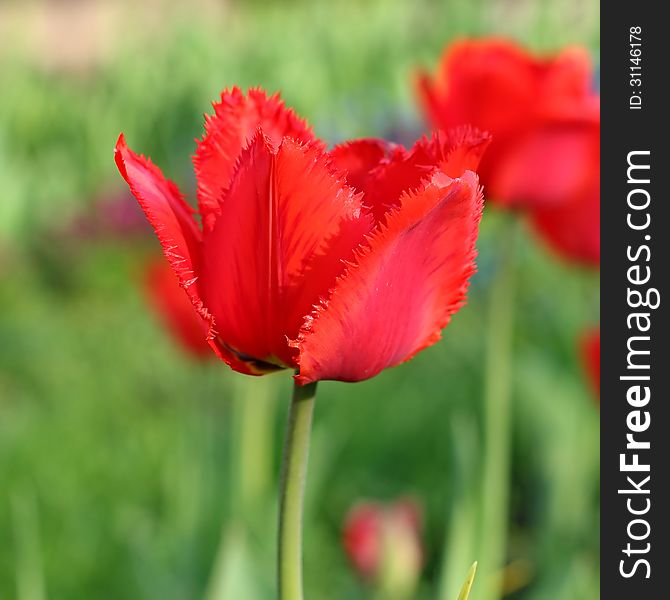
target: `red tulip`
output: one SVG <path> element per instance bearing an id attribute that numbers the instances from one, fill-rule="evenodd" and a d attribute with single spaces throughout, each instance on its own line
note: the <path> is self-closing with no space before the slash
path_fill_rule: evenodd
<path id="1" fill-rule="evenodd" d="M 564 203 L 544 208 L 539 208 L 529 212 L 528 217 L 532 226 L 550 249 L 563 258 L 589 266 L 598 266 L 600 262 L 600 182 L 598 178 L 593 180 L 591 186 L 584 189 L 580 193 L 568 198 Z M 595 172 L 599 171 L 599 162 Z"/>
<path id="2" fill-rule="evenodd" d="M 373 577 L 377 570 L 380 559 L 380 550 L 381 542 L 379 534 L 381 517 L 379 507 L 370 503 L 362 503 L 353 508 L 347 516 L 344 527 L 343 536 L 343 543 L 345 551 L 354 566 L 362 576 L 369 578 Z"/>
<path id="3" fill-rule="evenodd" d="M 585 368 L 594 389 L 599 399 L 600 395 L 600 329 L 598 328 L 586 332 L 581 336 L 580 347 L 581 353 Z"/>
<path id="4" fill-rule="evenodd" d="M 582 131 L 599 124 L 599 97 L 591 91 L 592 68 L 587 54 L 577 49 L 568 49 L 551 58 L 535 58 L 513 43 L 499 39 L 459 41 L 446 49 L 434 78 L 422 73 L 419 80 L 419 96 L 428 117 L 436 127 L 448 128 L 463 124 L 470 124 L 490 132 L 494 138 L 479 171 L 489 196 L 501 205 L 532 207 L 560 202 L 588 185 L 598 173 L 593 171 L 593 159 L 598 153 L 594 140 Z"/>
<path id="5" fill-rule="evenodd" d="M 186 351 L 198 359 L 205 359 L 213 355 L 206 338 L 207 329 L 201 318 L 199 318 L 187 296 L 180 287 L 174 272 L 164 260 L 150 262 L 147 266 L 144 279 L 145 289 L 148 301 L 158 314 L 165 326 Z"/>
<path id="6" fill-rule="evenodd" d="M 385 576 L 398 577 L 398 569 L 406 570 L 403 584 L 415 583 L 423 561 L 423 549 L 421 539 L 421 523 L 422 519 L 420 507 L 413 500 L 401 500 L 389 505 L 370 502 L 362 502 L 352 508 L 345 520 L 343 532 L 343 543 L 345 551 L 354 567 L 363 578 L 376 581 Z M 394 567 L 396 572 L 392 574 L 382 572 L 385 567 Z M 386 560 L 393 564 L 383 565 Z"/>
<path id="7" fill-rule="evenodd" d="M 297 369 L 296 381 L 301 384 L 327 379 L 353 381 L 365 379 L 406 360 L 439 338 L 441 330 L 464 302 L 469 279 L 474 271 L 475 245 L 482 208 L 482 195 L 474 169 L 488 139 L 469 128 L 420 140 L 411 151 L 376 140 L 353 141 L 327 153 L 306 124 L 285 107 L 277 95 L 268 98 L 261 90 L 250 90 L 246 96 L 238 88 L 224 92 L 207 121 L 194 158 L 201 226 L 177 189 L 149 160 L 132 152 L 120 136 L 114 159 L 156 232 L 166 256 L 198 314 L 208 326 L 208 340 L 219 356 L 236 371 L 256 375 L 282 368 Z"/>

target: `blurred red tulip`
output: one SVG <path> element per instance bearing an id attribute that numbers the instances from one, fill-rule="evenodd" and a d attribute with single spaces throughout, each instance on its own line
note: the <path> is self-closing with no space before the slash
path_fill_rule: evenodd
<path id="1" fill-rule="evenodd" d="M 147 265 L 144 280 L 146 294 L 148 301 L 158 314 L 164 325 L 185 350 L 198 359 L 205 359 L 214 355 L 206 339 L 207 329 L 202 320 L 193 309 L 193 306 L 188 297 L 180 287 L 178 279 L 168 263 L 161 259 L 152 261 Z"/>
<path id="2" fill-rule="evenodd" d="M 600 328 L 587 331 L 583 334 L 580 343 L 580 350 L 587 374 L 599 401 L 600 397 Z"/>
<path id="3" fill-rule="evenodd" d="M 380 548 L 381 542 L 379 533 L 381 526 L 381 512 L 378 505 L 370 503 L 362 503 L 352 509 L 346 519 L 343 536 L 344 549 L 355 567 L 362 576 L 372 578 L 377 570 L 381 552 Z"/>
<path id="4" fill-rule="evenodd" d="M 575 48 L 565 50 L 555 57 L 542 59 L 534 57 L 513 43 L 499 39 L 457 42 L 445 51 L 435 77 L 422 74 L 419 80 L 419 94 L 426 113 L 435 126 L 446 128 L 468 123 L 491 132 L 493 139 L 479 170 L 489 197 L 503 206 L 527 208 L 530 221 L 552 249 L 567 259 L 597 265 L 600 259 L 600 129 L 599 96 L 591 91 L 592 69 L 587 53 Z"/>
<path id="5" fill-rule="evenodd" d="M 441 330 L 464 302 L 469 279 L 474 271 L 475 246 L 483 201 L 475 169 L 489 139 L 469 128 L 420 140 L 410 151 L 374 139 L 343 144 L 328 154 L 306 125 L 275 96 L 269 97 L 261 90 L 250 90 L 246 96 L 236 88 L 224 92 L 206 121 L 204 138 L 200 141 L 194 158 L 201 228 L 177 188 L 149 160 L 130 151 L 121 135 L 114 152 L 117 165 L 155 230 L 165 254 L 196 310 L 208 327 L 208 340 L 219 356 L 235 370 L 256 375 L 282 368 L 298 369 L 296 380 L 301 384 L 327 379 L 354 381 L 370 378 L 385 368 L 399 364 L 439 339 Z"/>
<path id="6" fill-rule="evenodd" d="M 428 117 L 436 127 L 445 128 L 468 124 L 491 132 L 493 140 L 479 170 L 489 198 L 505 206 L 537 207 L 560 203 L 592 185 L 593 179 L 599 177 L 599 170 L 595 166 L 599 153 L 599 136 L 591 134 L 599 129 L 599 96 L 591 91 L 593 73 L 588 53 L 572 47 L 551 58 L 536 58 L 513 43 L 502 39 L 462 40 L 446 49 L 434 78 L 424 73 L 420 75 L 418 88 L 420 99 Z"/>
<path id="7" fill-rule="evenodd" d="M 571 196 L 563 203 L 552 206 L 538 208 L 529 212 L 528 216 L 530 223 L 550 249 L 563 258 L 589 266 L 599 266 L 600 262 L 600 182 L 599 177 L 594 177 L 590 187 L 585 188 L 578 193 Z M 596 167 L 594 165 L 595 173 L 599 173 L 600 166 L 599 159 Z"/>
<path id="8" fill-rule="evenodd" d="M 376 581 L 378 584 L 412 586 L 416 583 L 423 561 L 423 548 L 421 540 L 422 517 L 419 505 L 414 500 L 401 500 L 389 505 L 370 502 L 362 502 L 352 508 L 345 520 L 343 535 L 343 541 L 345 552 L 360 575 L 367 580 Z M 392 581 L 382 582 L 378 581 L 383 577 L 392 577 Z M 386 569 L 392 569 L 395 573 L 388 573 Z"/>

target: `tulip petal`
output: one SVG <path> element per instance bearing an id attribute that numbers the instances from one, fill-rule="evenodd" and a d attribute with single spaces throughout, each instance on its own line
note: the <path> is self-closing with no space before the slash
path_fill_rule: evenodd
<path id="1" fill-rule="evenodd" d="M 373 171 L 364 200 L 367 205 L 371 205 L 377 221 L 383 223 L 387 212 L 398 207 L 402 194 L 418 190 L 436 169 L 453 178 L 460 177 L 467 170 L 475 171 L 490 142 L 490 136 L 470 126 L 461 126 L 445 131 L 439 130 L 434 132 L 430 138 L 424 136 L 416 142 L 410 150 L 397 149 Z"/>
<path id="2" fill-rule="evenodd" d="M 537 101 L 538 86 L 546 69 L 515 44 L 501 39 L 484 40 L 461 40 L 451 45 L 443 55 L 434 78 L 424 74 L 420 76 L 418 93 L 425 108 L 434 125 L 445 129 L 469 123 L 493 132 L 496 137 L 503 132 L 516 131 L 534 111 Z"/>
<path id="3" fill-rule="evenodd" d="M 384 140 L 373 138 L 364 138 L 343 143 L 334 147 L 329 153 L 333 165 L 345 175 L 348 184 L 357 190 L 365 192 L 369 187 L 372 173 L 381 163 L 389 158 L 393 152 L 400 147 Z"/>
<path id="4" fill-rule="evenodd" d="M 362 219 L 360 198 L 332 174 L 326 155 L 314 146 L 304 146 L 286 137 L 277 151 L 260 130 L 242 154 L 230 188 L 225 192 L 220 214 L 211 232 L 205 232 L 202 286 L 205 299 L 215 315 L 221 335 L 237 353 L 282 366 L 293 366 L 295 351 L 287 345 L 287 336 L 295 337 L 304 316 L 319 299 L 305 292 L 306 288 L 325 295 L 337 276 L 322 272 L 314 273 L 312 282 L 302 283 L 301 274 L 319 257 L 332 254 L 325 249 L 334 244 L 342 251 L 348 246 L 349 254 L 363 234 L 347 224 Z M 336 261 L 331 260 L 330 269 L 343 269 L 338 256 Z M 346 240 L 359 236 L 355 243 Z"/>
<path id="5" fill-rule="evenodd" d="M 552 60 L 544 60 L 545 76 L 541 93 L 545 101 L 540 107 L 544 117 L 564 117 L 571 113 L 576 116 L 588 113 L 592 108 L 599 109 L 599 97 L 593 90 L 593 65 L 590 54 L 584 48 L 576 47 L 566 47 Z"/>
<path id="6" fill-rule="evenodd" d="M 600 187 L 599 182 L 596 177 L 583 191 L 565 202 L 547 207 L 542 207 L 528 212 L 530 223 L 543 239 L 556 253 L 569 260 L 573 260 L 586 266 L 597 267 L 600 263 Z"/>
<path id="7" fill-rule="evenodd" d="M 148 263 L 144 278 L 144 284 L 147 300 L 157 313 L 163 323 L 173 336 L 192 356 L 202 359 L 214 356 L 212 350 L 207 342 L 207 326 L 194 309 L 187 294 L 180 288 L 178 280 L 169 264 L 160 258 Z"/>
<path id="8" fill-rule="evenodd" d="M 479 40 L 462 40 L 451 45 L 443 55 L 434 77 L 424 74 L 419 75 L 417 90 L 425 112 L 435 126 L 447 129 L 468 123 L 491 132 L 493 139 L 478 171 L 487 191 L 487 195 L 501 205 L 530 207 L 563 199 L 582 186 L 584 170 L 591 164 L 584 156 L 584 150 L 569 132 L 573 122 L 586 121 L 599 124 L 599 97 L 592 89 L 592 65 L 588 53 L 578 48 L 568 48 L 553 56 L 536 57 L 511 41 L 492 38 Z"/>
<path id="9" fill-rule="evenodd" d="M 408 155 L 403 147 L 383 140 L 369 138 L 347 142 L 332 149 L 330 153 L 334 166 L 344 173 L 348 184 L 364 194 L 364 203 L 371 211 L 376 221 L 381 221 L 388 210 L 395 205 L 402 192 L 411 187 L 417 187 L 430 170 L 423 169 L 417 170 L 416 165 L 407 162 Z"/>
<path id="10" fill-rule="evenodd" d="M 563 115 L 577 108 L 583 110 L 584 102 L 596 97 L 591 91 L 592 66 L 589 54 L 578 48 L 567 48 L 553 57 L 541 58 L 533 56 L 516 44 L 507 40 L 494 38 L 486 40 L 462 40 L 451 45 L 443 55 L 434 78 L 421 72 L 418 81 L 418 94 L 426 112 L 437 127 L 448 128 L 469 123 L 491 131 L 496 139 L 509 133 L 513 134 L 524 128 L 532 118 Z"/>
<path id="11" fill-rule="evenodd" d="M 206 337 L 218 356 L 234 369 L 247 374 L 255 374 L 253 368 L 239 359 L 217 341 L 213 316 L 205 306 L 201 298 L 198 278 L 201 260 L 201 233 L 193 217 L 193 210 L 184 200 L 175 184 L 165 178 L 160 170 L 148 159 L 131 151 L 128 147 L 122 134 L 118 139 L 115 150 L 115 160 L 118 168 L 147 217 L 161 244 L 164 254 L 192 303 L 195 310 L 205 323 L 208 332 Z"/>
<path id="12" fill-rule="evenodd" d="M 466 170 L 476 171 L 483 156 L 491 141 L 491 137 L 488 133 L 482 132 L 473 127 L 467 125 L 446 130 L 435 130 L 430 138 L 424 137 L 417 141 L 411 151 L 410 160 L 418 164 L 435 165 L 444 173 L 450 177 L 455 178 L 461 177 Z"/>
<path id="13" fill-rule="evenodd" d="M 496 168 L 491 175 L 487 190 L 497 198 L 513 199 L 513 204 L 540 208 L 564 202 L 598 176 L 599 146 L 600 129 L 598 121 L 586 120 L 554 120 L 543 123 L 524 135 L 520 135 L 498 156 Z"/>
<path id="14" fill-rule="evenodd" d="M 423 162 L 415 160 L 414 156 L 403 149 L 397 151 L 386 161 L 379 166 L 373 174 L 364 198 L 365 205 L 371 208 L 376 222 L 384 223 L 388 212 L 399 207 L 401 197 L 404 193 L 414 191 L 422 187 L 424 180 L 428 179 L 436 168 L 435 162 L 429 161 Z"/>
<path id="15" fill-rule="evenodd" d="M 184 200 L 176 185 L 165 178 L 159 168 L 144 156 L 138 155 L 128 148 L 124 137 L 121 133 L 115 148 L 115 160 L 121 174 L 129 185 L 130 189 L 142 208 L 160 240 L 166 257 L 182 281 L 188 281 L 194 277 L 193 263 L 198 261 L 199 252 L 200 232 L 193 217 L 194 211 Z"/>
<path id="16" fill-rule="evenodd" d="M 197 148 L 193 160 L 197 182 L 197 192 L 199 208 L 205 230 L 210 229 L 219 211 L 219 205 L 223 192 L 230 184 L 240 154 L 260 127 L 276 148 L 284 136 L 289 136 L 301 142 L 315 141 L 310 126 L 304 121 L 297 117 L 293 111 L 285 106 L 278 94 L 268 97 L 264 91 L 259 89 L 250 89 L 246 97 L 238 87 L 222 92 L 220 101 L 213 104 L 214 115 L 207 115 L 205 119 L 205 134 L 202 139 L 197 141 Z"/>
<path id="17" fill-rule="evenodd" d="M 387 215 L 386 224 L 375 230 L 333 289 L 328 300 L 321 303 L 306 320 L 294 345 L 299 349 L 299 373 L 295 379 L 301 384 L 326 379 L 357 381 L 372 377 L 385 368 L 404 362 L 439 339 L 441 330 L 464 302 L 469 279 L 474 272 L 475 245 L 483 204 L 477 176 L 469 170 L 458 180 L 437 172 L 422 190 L 402 195 L 400 207 Z"/>
<path id="18" fill-rule="evenodd" d="M 364 204 L 371 210 L 376 222 L 383 223 L 387 212 L 398 207 L 402 193 L 418 190 L 436 168 L 452 177 L 459 177 L 467 170 L 475 171 L 490 141 L 490 136 L 466 125 L 447 131 L 436 131 L 430 138 L 424 137 L 417 141 L 410 151 L 406 151 L 403 147 L 376 139 L 362 139 L 336 146 L 330 153 L 335 166 L 346 173 L 347 183 L 364 194 Z"/>

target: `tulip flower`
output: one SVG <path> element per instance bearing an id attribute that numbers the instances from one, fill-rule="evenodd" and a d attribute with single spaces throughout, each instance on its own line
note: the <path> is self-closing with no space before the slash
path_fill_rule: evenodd
<path id="1" fill-rule="evenodd" d="M 512 42 L 500 39 L 458 41 L 446 50 L 434 78 L 422 72 L 419 78 L 419 97 L 428 118 L 436 127 L 452 127 L 467 122 L 492 133 L 493 141 L 482 162 L 479 171 L 490 198 L 501 206 L 525 209 L 532 227 L 556 253 L 566 259 L 587 265 L 598 266 L 600 258 L 600 127 L 599 96 L 592 91 L 593 70 L 587 53 L 577 48 L 569 48 L 550 58 L 534 57 Z"/>
<path id="2" fill-rule="evenodd" d="M 122 134 L 116 145 L 115 162 L 157 234 L 166 257 L 207 330 L 207 339 L 218 356 L 237 372 L 259 375 L 285 368 L 294 369 L 296 385 L 291 406 L 282 473 L 280 517 L 280 598 L 302 598 L 300 554 L 302 495 L 316 382 L 327 379 L 357 382 L 403 362 L 439 339 L 441 330 L 464 303 L 469 280 L 475 269 L 475 246 L 483 202 L 476 169 L 489 137 L 467 127 L 421 139 L 409 150 L 377 140 L 361 140 L 343 144 L 328 152 L 306 123 L 285 107 L 279 98 L 254 89 L 245 94 L 236 88 L 224 92 L 205 123 L 205 135 L 198 143 L 193 161 L 197 183 L 198 214 L 186 203 L 178 189 L 152 162 L 129 149 Z"/>
<path id="3" fill-rule="evenodd" d="M 423 561 L 424 552 L 421 537 L 421 525 L 422 517 L 419 505 L 414 500 L 400 500 L 389 505 L 370 502 L 361 502 L 352 508 L 346 518 L 343 533 L 343 542 L 344 548 L 354 567 L 363 578 L 369 581 L 387 597 L 398 598 L 409 598 L 415 590 Z"/>
<path id="4" fill-rule="evenodd" d="M 600 329 L 596 328 L 583 333 L 580 340 L 580 351 L 585 369 L 593 389 L 597 395 L 599 402 L 600 392 Z"/>
<path id="5" fill-rule="evenodd" d="M 285 108 L 276 95 L 269 98 L 255 89 L 245 96 L 237 89 L 223 93 L 194 157 L 201 225 L 175 186 L 150 161 L 132 152 L 121 135 L 115 153 L 117 165 L 155 230 L 165 254 L 196 310 L 207 326 L 209 342 L 220 357 L 236 371 L 257 375 L 283 368 L 297 369 L 296 380 L 302 385 L 324 379 L 355 381 L 372 377 L 385 368 L 399 364 L 439 339 L 440 332 L 464 301 L 469 278 L 474 271 L 475 244 L 483 201 L 475 169 L 488 138 L 468 129 L 419 141 L 411 151 L 371 139 L 343 145 L 327 153 L 306 124 Z"/>
<path id="6" fill-rule="evenodd" d="M 491 199 L 504 206 L 531 208 L 559 203 L 588 186 L 600 174 L 593 161 L 598 154 L 597 137 L 589 136 L 587 131 L 599 125 L 599 96 L 592 91 L 593 70 L 587 53 L 577 48 L 569 48 L 550 58 L 536 58 L 514 43 L 502 39 L 460 40 L 445 51 L 435 76 L 420 73 L 418 85 L 419 99 L 429 120 L 437 127 L 448 128 L 468 123 L 492 133 L 493 141 L 482 163 L 479 171 Z"/>
<path id="7" fill-rule="evenodd" d="M 192 303 L 179 285 L 177 278 L 168 264 L 163 259 L 150 261 L 147 265 L 144 276 L 144 284 L 147 301 L 156 312 L 166 328 L 185 351 L 198 360 L 204 360 L 214 355 L 206 339 L 206 328 L 202 320 L 193 309 Z"/>

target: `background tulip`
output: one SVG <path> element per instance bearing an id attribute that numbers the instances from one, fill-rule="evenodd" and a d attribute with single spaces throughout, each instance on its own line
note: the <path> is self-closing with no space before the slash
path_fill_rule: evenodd
<path id="1" fill-rule="evenodd" d="M 600 180 L 594 177 L 590 185 L 561 203 L 554 206 L 538 208 L 528 213 L 529 222 L 540 238 L 554 253 L 572 263 L 599 269 L 600 259 Z M 600 165 L 599 160 L 593 167 L 595 173 L 599 173 Z"/>
<path id="2" fill-rule="evenodd" d="M 457 41 L 446 49 L 434 77 L 421 72 L 418 82 L 418 96 L 428 118 L 436 127 L 452 127 L 464 124 L 472 124 L 492 133 L 493 143 L 483 159 L 479 171 L 490 199 L 501 206 L 524 209 L 533 228 L 557 254 L 570 261 L 597 266 L 600 259 L 600 128 L 599 97 L 593 90 L 593 70 L 588 54 L 577 48 L 568 48 L 548 58 L 534 56 L 513 42 L 502 38 Z"/>
<path id="3" fill-rule="evenodd" d="M 420 506 L 413 500 L 399 500 L 387 505 L 371 502 L 362 502 L 354 506 L 349 512 L 346 518 L 343 531 L 343 540 L 344 548 L 350 560 L 361 576 L 368 580 L 379 592 L 380 598 L 411 598 L 415 590 L 422 565 L 424 552 L 421 538 L 422 516 Z"/>
<path id="4" fill-rule="evenodd" d="M 418 94 L 427 117 L 437 127 L 445 128 L 469 124 L 490 132 L 494 138 L 489 151 L 482 161 L 480 172 L 488 194 L 492 200 L 504 206 L 530 209 L 565 202 L 600 175 L 593 162 L 598 156 L 598 135 L 589 137 L 584 130 L 599 124 L 599 97 L 592 91 L 593 71 L 588 53 L 576 48 L 566 49 L 552 57 L 537 58 L 512 41 L 494 38 L 478 40 L 463 40 L 447 47 L 434 76 L 423 73 L 419 75 Z"/>
<path id="5" fill-rule="evenodd" d="M 152 261 L 147 264 L 144 279 L 145 292 L 148 301 L 172 336 L 177 340 L 186 351 L 196 358 L 201 360 L 214 355 L 206 340 L 206 330 L 202 321 L 198 316 L 187 296 L 180 287 L 174 273 L 167 263 L 162 259 Z"/>

